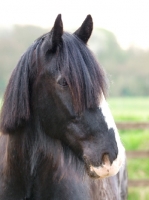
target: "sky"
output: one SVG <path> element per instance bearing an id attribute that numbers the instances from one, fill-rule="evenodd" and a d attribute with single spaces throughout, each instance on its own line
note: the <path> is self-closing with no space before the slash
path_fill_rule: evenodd
<path id="1" fill-rule="evenodd" d="M 116 36 L 118 41 L 123 48 L 127 48 L 131 45 L 139 47 L 145 49 L 149 49 L 149 0 L 0 0 L 0 28 L 10 28 L 15 24 L 19 24 L 23 25 L 28 24 L 44 27 L 45 28 L 52 27 L 53 24 L 56 17 L 59 13 L 62 14 L 62 17 L 65 30 L 77 28 L 81 25 L 87 14 L 91 14 L 93 18 L 94 23 L 94 27 L 106 29 L 113 32 Z"/>

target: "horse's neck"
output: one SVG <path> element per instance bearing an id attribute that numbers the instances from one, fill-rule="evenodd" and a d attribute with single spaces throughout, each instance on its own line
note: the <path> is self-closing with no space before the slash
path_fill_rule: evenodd
<path id="1" fill-rule="evenodd" d="M 2 181 L 2 175 L 1 170 L 4 170 L 6 176 L 5 179 L 9 180 L 8 187 L 9 193 L 20 186 L 21 190 L 24 191 L 24 195 L 26 195 L 25 191 L 28 191 L 28 195 L 32 193 L 32 185 L 41 185 L 43 186 L 35 189 L 40 193 L 48 196 L 49 194 L 53 195 L 53 198 L 65 200 L 66 199 L 70 199 L 74 200 L 76 199 L 97 200 L 100 198 L 102 200 L 112 200 L 110 199 L 119 200 L 117 197 L 117 192 L 116 177 L 106 179 L 102 180 L 98 180 L 92 181 L 90 177 L 86 173 L 81 170 L 82 165 L 79 166 L 79 163 L 76 163 L 75 159 L 69 155 L 68 159 L 65 160 L 64 154 L 61 148 L 61 144 L 57 141 L 54 145 L 52 140 L 51 143 L 54 146 L 50 146 L 50 142 L 45 140 L 49 139 L 44 137 L 39 142 L 39 137 L 31 148 L 32 141 L 28 141 L 25 136 L 20 134 L 21 135 L 15 136 L 2 135 L 0 139 L 0 176 Z M 38 143 L 46 142 L 43 146 L 41 144 L 41 149 L 38 149 Z M 63 191 L 63 197 L 56 196 L 54 195 L 59 195 L 59 191 Z M 66 188 L 68 188 L 66 193 L 65 194 Z M 47 184 L 49 188 L 47 191 Z M 26 186 L 23 184 L 27 183 Z"/>

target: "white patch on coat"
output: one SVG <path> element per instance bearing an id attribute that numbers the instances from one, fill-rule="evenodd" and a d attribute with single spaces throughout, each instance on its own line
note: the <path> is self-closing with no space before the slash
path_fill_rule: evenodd
<path id="1" fill-rule="evenodd" d="M 102 100 L 100 107 L 101 110 L 105 118 L 106 124 L 107 122 L 108 129 L 112 128 L 114 129 L 115 137 L 118 149 L 118 153 L 117 157 L 113 162 L 111 166 L 108 156 L 105 156 L 104 164 L 102 166 L 96 167 L 91 166 L 90 170 L 95 172 L 101 179 L 110 176 L 112 176 L 118 173 L 120 169 L 125 162 L 125 150 L 121 142 L 119 134 L 117 128 L 110 110 L 108 105 L 105 99 L 104 94 Z"/>

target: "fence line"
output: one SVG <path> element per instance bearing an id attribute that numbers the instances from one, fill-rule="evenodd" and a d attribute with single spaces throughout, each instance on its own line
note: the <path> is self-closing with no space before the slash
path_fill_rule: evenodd
<path id="1" fill-rule="evenodd" d="M 135 130 L 139 129 L 142 130 L 140 129 L 147 130 L 145 129 L 149 130 L 149 123 L 147 122 L 117 122 L 116 124 L 118 128 L 118 129 L 123 130 Z M 145 151 L 140 151 L 136 150 L 138 151 L 127 151 L 126 154 L 129 159 L 136 158 L 149 158 L 149 150 L 147 151 L 143 150 Z M 128 182 L 128 187 L 149 187 L 149 179 L 140 180 L 142 179 L 135 180 L 129 179 Z"/>
<path id="2" fill-rule="evenodd" d="M 149 158 L 149 151 L 127 151 L 126 154 L 128 158 Z"/>
<path id="3" fill-rule="evenodd" d="M 149 187 L 149 180 L 128 180 L 128 187 Z"/>
<path id="4" fill-rule="evenodd" d="M 143 129 L 144 130 L 149 129 L 149 122 L 117 122 L 116 124 L 118 128 L 118 129 L 123 130 L 130 130 L 139 129 Z"/>

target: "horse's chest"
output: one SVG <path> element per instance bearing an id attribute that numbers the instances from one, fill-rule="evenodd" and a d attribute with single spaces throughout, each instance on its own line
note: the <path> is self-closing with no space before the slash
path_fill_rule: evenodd
<path id="1" fill-rule="evenodd" d="M 86 200 L 92 200 L 91 196 L 89 182 L 89 177 L 83 179 L 83 176 L 79 177 L 77 173 L 73 170 L 67 168 L 67 170 L 63 171 L 64 170 L 60 171 L 53 172 L 51 173 L 50 169 L 48 172 L 43 170 L 44 171 L 40 171 L 40 172 L 36 178 L 34 186 L 34 191 L 35 199 L 38 200 Z"/>
<path id="2" fill-rule="evenodd" d="M 54 172 L 48 171 L 48 172 L 44 170 L 39 172 L 34 185 L 34 199 L 39 200 L 91 200 L 119 200 L 118 189 L 117 184 L 115 184 L 116 177 L 102 180 L 91 180 L 91 178 L 89 178 L 87 174 L 83 176 L 79 175 L 74 169 L 67 167 L 67 170 L 62 170 L 52 173 Z"/>

